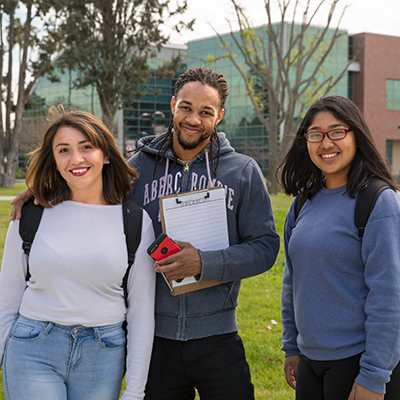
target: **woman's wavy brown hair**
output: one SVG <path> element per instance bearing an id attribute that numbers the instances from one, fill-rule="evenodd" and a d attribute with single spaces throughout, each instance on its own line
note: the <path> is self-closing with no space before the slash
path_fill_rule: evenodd
<path id="1" fill-rule="evenodd" d="M 71 198 L 72 194 L 68 185 L 57 169 L 53 152 L 53 140 L 59 129 L 63 127 L 70 127 L 79 131 L 97 148 L 103 151 L 105 157 L 109 159 L 110 163 L 104 165 L 102 170 L 103 182 L 103 194 L 107 204 L 113 205 L 121 203 L 122 199 L 127 196 L 131 189 L 131 182 L 138 177 L 136 170 L 126 163 L 120 152 L 113 136 L 107 128 L 98 118 L 87 112 L 79 110 L 65 110 L 63 105 L 49 107 L 47 119 L 49 125 L 41 138 L 40 144 L 33 152 L 29 153 L 28 166 L 26 177 L 26 184 L 40 204 L 48 208 Z"/>

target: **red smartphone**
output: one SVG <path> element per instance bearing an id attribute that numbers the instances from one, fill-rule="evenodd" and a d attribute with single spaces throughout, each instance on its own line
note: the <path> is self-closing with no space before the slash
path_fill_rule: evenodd
<path id="1" fill-rule="evenodd" d="M 147 252 L 156 262 L 176 253 L 182 250 L 169 236 L 162 232 L 153 243 L 148 247 Z M 173 288 L 163 272 L 162 275 L 168 286 L 171 292 L 173 292 Z M 181 283 L 182 278 L 176 281 Z"/>
<path id="2" fill-rule="evenodd" d="M 169 236 L 162 232 L 153 243 L 148 247 L 147 251 L 150 256 L 156 261 L 161 260 L 178 252 L 182 250 Z"/>

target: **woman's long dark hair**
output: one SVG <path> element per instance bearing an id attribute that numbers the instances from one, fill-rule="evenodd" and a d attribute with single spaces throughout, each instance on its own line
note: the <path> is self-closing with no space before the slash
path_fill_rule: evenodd
<path id="1" fill-rule="evenodd" d="M 367 183 L 372 176 L 376 176 L 384 181 L 394 189 L 399 191 L 399 187 L 395 182 L 386 164 L 376 148 L 370 132 L 362 113 L 352 101 L 344 97 L 336 95 L 330 95 L 319 98 L 310 108 L 307 112 L 295 136 L 292 146 L 277 170 L 277 177 L 281 170 L 280 184 L 286 194 L 295 196 L 303 192 L 309 199 L 320 190 L 323 184 L 323 173 L 312 161 L 309 155 L 304 135 L 314 119 L 317 113 L 327 111 L 332 113 L 335 118 L 349 126 L 355 134 L 357 150 L 348 173 L 347 192 L 351 198 Z"/>

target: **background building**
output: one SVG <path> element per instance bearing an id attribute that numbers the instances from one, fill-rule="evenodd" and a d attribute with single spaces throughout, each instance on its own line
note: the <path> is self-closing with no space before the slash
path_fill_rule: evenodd
<path id="1" fill-rule="evenodd" d="M 268 133 L 257 118 L 241 76 L 229 59 L 224 58 L 225 51 L 218 36 L 188 42 L 188 46 L 174 45 L 165 46 L 156 60 L 149 61 L 153 75 L 148 79 L 146 86 L 149 91 L 144 97 L 134 100 L 132 104 L 125 104 L 118 116 L 118 130 L 125 155 L 129 157 L 129 151 L 134 148 L 138 139 L 143 136 L 166 131 L 171 116 L 170 101 L 176 80 L 181 72 L 189 68 L 205 66 L 221 73 L 227 78 L 230 94 L 227 100 L 225 116 L 219 125 L 219 130 L 224 131 L 235 149 L 256 159 L 265 174 L 268 170 L 269 148 Z M 331 75 L 338 76 L 347 66 L 347 72 L 331 92 L 350 98 L 360 107 L 366 118 L 381 155 L 385 158 L 394 175 L 400 178 L 400 54 L 400 37 L 362 33 L 350 36 L 344 31 L 343 36 L 337 41 L 324 64 L 324 68 L 316 78 L 321 80 Z M 78 107 L 101 117 L 101 112 L 96 92 L 93 87 L 83 90 L 73 90 L 74 71 L 65 71 L 60 77 L 60 83 L 53 83 L 44 77 L 39 81 L 32 96 L 35 106 L 26 112 L 25 119 L 30 138 L 35 130 L 38 113 L 43 118 L 44 112 L 50 105 L 61 103 Z M 183 57 L 182 68 L 173 79 L 161 79 L 156 75 L 156 70 L 160 63 L 170 60 L 178 51 Z M 230 34 L 225 34 L 222 39 L 235 49 Z M 241 53 L 237 51 L 237 60 L 240 64 Z M 355 54 L 355 62 L 348 66 L 349 59 L 353 59 Z M 21 153 L 26 153 L 27 148 L 21 145 Z M 255 29 L 264 30 L 264 26 Z M 314 30 L 322 29 L 314 26 Z"/>
<path id="2" fill-rule="evenodd" d="M 354 101 L 363 112 L 375 141 L 382 156 L 386 158 L 387 163 L 396 179 L 400 183 L 400 61 L 400 37 L 389 36 L 366 33 L 354 34 L 354 48 L 359 51 L 358 59 L 360 66 L 360 71 L 354 73 Z"/>
<path id="3" fill-rule="evenodd" d="M 124 103 L 122 108 L 118 112 L 116 124 L 117 124 L 118 136 L 120 147 L 126 157 L 129 157 L 129 152 L 136 147 L 136 142 L 140 137 L 164 132 L 168 126 L 171 115 L 170 101 L 172 96 L 176 80 L 182 72 L 186 70 L 187 63 L 186 56 L 186 46 L 169 44 L 163 47 L 154 60 L 148 60 L 151 74 L 143 88 L 145 95 L 139 99 L 135 97 L 131 104 Z M 37 137 L 42 131 L 44 116 L 50 106 L 62 104 L 90 112 L 101 119 L 102 113 L 95 87 L 89 87 L 85 89 L 74 89 L 73 83 L 77 76 L 74 70 L 62 69 L 61 65 L 56 68 L 61 82 L 52 82 L 44 76 L 40 79 L 34 89 L 31 99 L 31 107 L 27 107 L 24 116 L 25 131 L 29 133 L 29 137 Z M 180 53 L 182 62 L 181 68 L 173 79 L 157 77 L 157 69 L 163 63 L 168 61 Z M 29 138 L 22 138 L 21 157 L 28 151 L 24 142 L 29 142 Z"/>
<path id="4" fill-rule="evenodd" d="M 229 95 L 227 99 L 224 117 L 219 125 L 218 129 L 225 132 L 231 144 L 237 151 L 251 156 L 257 161 L 266 175 L 268 170 L 269 150 L 268 132 L 258 119 L 250 99 L 247 95 L 244 81 L 237 69 L 228 58 L 224 57 L 226 51 L 222 42 L 218 36 L 188 42 L 188 69 L 202 65 L 217 71 L 226 77 L 229 87 Z M 349 58 L 349 46 L 347 33 L 343 31 L 343 35 L 336 41 L 332 50 L 324 63 L 323 69 L 315 76 L 315 80 L 323 81 L 330 76 L 337 77 L 346 69 Z M 244 64 L 244 58 L 234 41 L 230 33 L 221 35 L 222 40 L 228 45 L 232 53 L 236 55 L 235 60 L 237 64 Z M 347 72 L 331 92 L 348 97 L 348 77 Z M 263 37 L 263 42 L 268 44 L 267 25 L 256 28 L 258 37 Z M 307 31 L 310 36 L 310 40 L 322 28 L 312 27 Z M 311 71 L 318 61 L 311 60 L 306 69 Z M 334 31 L 330 29 L 326 36 L 327 41 Z M 280 24 L 273 25 L 275 30 L 280 28 Z M 236 38 L 240 42 L 239 35 L 235 33 Z M 214 60 L 206 64 L 205 60 Z M 291 25 L 286 24 L 288 31 Z M 316 57 L 322 55 L 317 52 Z"/>

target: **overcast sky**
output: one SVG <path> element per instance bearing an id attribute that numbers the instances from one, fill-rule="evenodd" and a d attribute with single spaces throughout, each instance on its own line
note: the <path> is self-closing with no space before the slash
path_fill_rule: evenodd
<path id="1" fill-rule="evenodd" d="M 397 36 L 400 36 L 400 0 L 339 0 L 335 13 L 337 17 L 335 21 L 336 25 L 343 8 L 347 6 L 344 16 L 340 24 L 340 28 L 346 30 L 351 34 L 366 32 Z M 184 44 L 189 41 L 215 35 L 213 28 L 220 33 L 226 33 L 230 31 L 228 20 L 232 22 L 233 29 L 237 29 L 236 20 L 231 0 L 188 0 L 188 12 L 184 15 L 186 19 L 196 19 L 193 32 L 186 32 L 182 35 L 172 34 L 170 43 Z M 264 0 L 239 0 L 240 4 L 246 4 L 247 14 L 254 27 L 266 23 L 266 15 L 264 7 Z M 318 16 L 314 21 L 314 25 L 324 25 L 328 14 L 328 10 L 332 0 L 326 0 L 324 8 L 319 11 Z M 274 22 L 279 21 L 280 15 L 277 8 L 278 0 L 272 0 L 271 4 L 275 4 Z M 311 0 L 312 11 L 321 0 Z M 305 5 L 308 0 L 300 0 L 300 4 Z M 290 0 L 293 5 L 296 0 Z M 169 3 L 174 5 L 174 0 Z M 289 14 L 290 19 L 292 14 Z"/>

